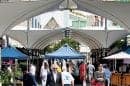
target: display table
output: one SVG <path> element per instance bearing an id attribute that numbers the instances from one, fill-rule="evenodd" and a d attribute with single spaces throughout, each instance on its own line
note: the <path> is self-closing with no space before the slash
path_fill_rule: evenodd
<path id="1" fill-rule="evenodd" d="M 130 86 L 130 74 L 128 73 L 122 73 L 124 74 L 120 73 L 113 73 L 111 77 L 111 86 Z"/>

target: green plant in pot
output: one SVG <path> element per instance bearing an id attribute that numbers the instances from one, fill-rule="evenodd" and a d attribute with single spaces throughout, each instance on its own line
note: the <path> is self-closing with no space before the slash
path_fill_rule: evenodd
<path id="1" fill-rule="evenodd" d="M 14 75 L 14 77 L 21 77 L 22 76 L 22 72 L 20 68 L 17 68 L 17 70 L 15 70 Z"/>
<path id="2" fill-rule="evenodd" d="M 11 80 L 12 74 L 10 73 L 6 70 L 3 71 L 2 69 L 0 72 L 0 77 L 1 75 L 0 79 L 1 77 L 0 81 L 2 82 L 2 86 L 9 86 L 11 84 Z"/>

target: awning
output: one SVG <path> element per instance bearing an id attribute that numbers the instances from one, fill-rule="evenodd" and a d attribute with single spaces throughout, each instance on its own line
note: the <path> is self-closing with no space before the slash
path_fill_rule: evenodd
<path id="1" fill-rule="evenodd" d="M 2 59 L 19 59 L 20 60 L 27 59 L 27 55 L 24 54 L 15 48 L 10 46 L 3 48 L 1 52 L 2 57 L 1 55 Z"/>
<path id="2" fill-rule="evenodd" d="M 54 52 L 53 53 L 49 53 L 44 56 L 47 58 L 60 59 L 84 59 L 85 57 L 85 56 L 81 54 L 72 48 L 67 44 L 64 45 L 60 48 Z"/>

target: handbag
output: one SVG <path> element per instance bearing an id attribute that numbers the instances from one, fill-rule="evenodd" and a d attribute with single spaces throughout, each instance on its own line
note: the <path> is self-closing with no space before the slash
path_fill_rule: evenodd
<path id="1" fill-rule="evenodd" d="M 91 86 L 105 86 L 105 84 L 94 79 L 92 79 L 91 82 Z"/>
<path id="2" fill-rule="evenodd" d="M 97 80 L 93 79 L 91 81 L 91 86 L 96 86 Z"/>

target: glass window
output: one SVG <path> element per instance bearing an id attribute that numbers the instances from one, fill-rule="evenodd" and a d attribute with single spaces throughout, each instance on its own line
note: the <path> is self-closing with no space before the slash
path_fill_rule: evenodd
<path id="1" fill-rule="evenodd" d="M 86 27 L 86 21 L 72 21 L 72 27 L 74 27 L 79 28 Z"/>
<path id="2" fill-rule="evenodd" d="M 79 27 L 79 21 L 72 21 L 72 27 L 77 27 L 75 28 Z"/>
<path id="3" fill-rule="evenodd" d="M 86 27 L 86 21 L 80 21 L 80 27 Z"/>

